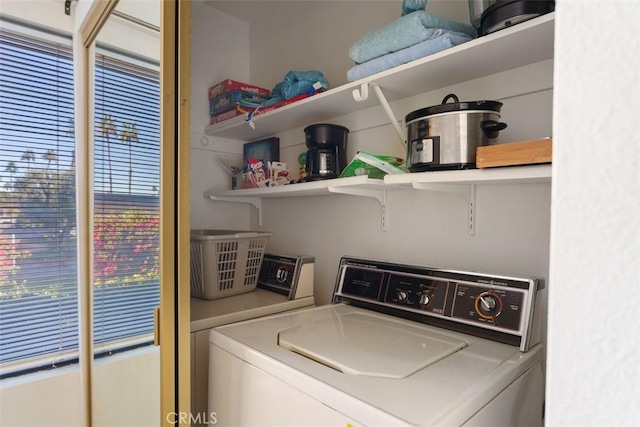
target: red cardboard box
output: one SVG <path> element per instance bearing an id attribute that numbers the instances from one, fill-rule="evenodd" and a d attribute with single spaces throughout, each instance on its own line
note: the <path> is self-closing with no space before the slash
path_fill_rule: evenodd
<path id="1" fill-rule="evenodd" d="M 266 97 L 270 96 L 270 90 L 245 83 L 229 79 L 227 79 L 209 88 L 209 100 L 221 95 L 221 94 L 235 90 L 239 90 L 256 95 Z"/>
<path id="2" fill-rule="evenodd" d="M 244 114 L 244 113 L 240 111 L 236 108 L 236 109 L 210 116 L 210 125 L 213 125 L 221 122 Z"/>

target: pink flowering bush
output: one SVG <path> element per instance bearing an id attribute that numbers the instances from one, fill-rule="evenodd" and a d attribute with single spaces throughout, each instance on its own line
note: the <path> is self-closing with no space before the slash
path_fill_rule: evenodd
<path id="1" fill-rule="evenodd" d="M 154 212 L 130 210 L 119 214 L 114 213 L 96 216 L 94 228 L 94 282 L 96 286 L 108 285 L 113 286 L 128 284 L 139 281 L 157 280 L 159 276 L 159 212 Z"/>

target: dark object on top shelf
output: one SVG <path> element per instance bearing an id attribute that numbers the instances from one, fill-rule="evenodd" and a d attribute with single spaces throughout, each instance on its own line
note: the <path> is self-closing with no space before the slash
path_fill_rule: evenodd
<path id="1" fill-rule="evenodd" d="M 555 1 L 551 0 L 469 0 L 469 10 L 471 23 L 476 29 L 480 37 L 542 15 L 554 11 L 555 7 Z"/>

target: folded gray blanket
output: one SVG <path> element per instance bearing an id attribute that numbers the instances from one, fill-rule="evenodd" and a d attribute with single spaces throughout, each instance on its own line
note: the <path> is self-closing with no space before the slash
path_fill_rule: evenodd
<path id="1" fill-rule="evenodd" d="M 347 71 L 347 81 L 354 81 L 388 69 L 438 52 L 474 39 L 466 34 L 447 31 L 440 29 L 435 29 L 434 36 L 431 38 L 404 49 L 381 56 L 355 66 Z"/>
<path id="2" fill-rule="evenodd" d="M 386 26 L 367 34 L 352 45 L 349 51 L 349 55 L 356 64 L 360 64 L 370 60 L 411 46 L 433 37 L 436 30 L 441 29 L 466 34 L 474 39 L 477 35 L 476 30 L 470 25 L 456 22 L 445 19 L 421 10 L 407 14 Z"/>

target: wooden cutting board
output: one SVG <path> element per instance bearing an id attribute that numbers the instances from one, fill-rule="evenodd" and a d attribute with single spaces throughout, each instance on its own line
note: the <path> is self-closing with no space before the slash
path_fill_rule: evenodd
<path id="1" fill-rule="evenodd" d="M 545 138 L 543 139 L 517 142 L 478 147 L 476 157 L 476 167 L 481 168 L 546 163 L 552 162 L 552 138 Z"/>

